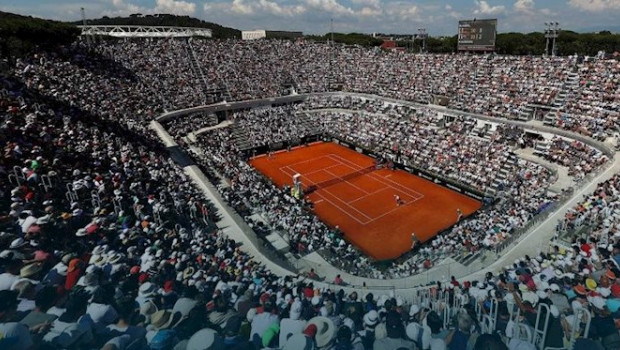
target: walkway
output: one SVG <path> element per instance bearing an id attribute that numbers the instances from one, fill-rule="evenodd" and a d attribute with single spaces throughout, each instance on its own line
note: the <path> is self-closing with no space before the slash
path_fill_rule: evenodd
<path id="1" fill-rule="evenodd" d="M 534 154 L 534 148 L 527 148 L 525 149 L 517 149 L 515 152 L 520 158 L 540 165 L 557 173 L 558 180 L 552 184 L 549 188 L 549 190 L 556 193 L 560 193 L 562 189 L 566 189 L 575 185 L 574 178 L 568 175 L 568 168 L 548 161 Z"/>
<path id="2" fill-rule="evenodd" d="M 226 120 L 221 122 L 214 126 L 206 127 L 200 129 L 189 133 L 186 137 L 193 143 L 197 141 L 196 136 L 211 130 L 227 127 L 233 124 L 233 121 L 230 120 Z"/>

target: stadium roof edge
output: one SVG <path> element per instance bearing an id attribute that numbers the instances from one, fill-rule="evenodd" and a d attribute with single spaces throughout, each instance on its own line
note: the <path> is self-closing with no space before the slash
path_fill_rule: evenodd
<path id="1" fill-rule="evenodd" d="M 182 37 L 189 37 L 198 36 L 212 38 L 212 30 L 207 28 L 187 27 L 159 26 L 125 25 L 80 25 L 77 27 L 81 29 L 81 35 L 100 36 L 109 36 L 123 38 L 159 38 Z"/>

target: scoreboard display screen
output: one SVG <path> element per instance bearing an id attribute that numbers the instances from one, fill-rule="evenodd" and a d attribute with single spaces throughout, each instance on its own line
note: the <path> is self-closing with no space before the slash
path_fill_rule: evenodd
<path id="1" fill-rule="evenodd" d="M 497 19 L 489 19 L 479 20 L 476 19 L 472 20 L 467 20 L 459 21 L 458 34 L 458 51 L 494 51 L 496 38 Z"/>

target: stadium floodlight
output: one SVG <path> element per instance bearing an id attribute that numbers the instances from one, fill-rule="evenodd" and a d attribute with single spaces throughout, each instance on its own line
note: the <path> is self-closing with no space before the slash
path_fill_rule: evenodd
<path id="1" fill-rule="evenodd" d="M 559 22 L 555 22 L 551 21 L 552 22 L 545 22 L 545 39 L 546 37 L 545 55 L 549 54 L 549 50 L 551 50 L 551 54 L 554 58 L 557 54 L 556 45 L 556 40 L 559 36 L 560 31 Z M 549 46 L 549 41 L 551 41 L 551 49 Z"/>
<path id="2" fill-rule="evenodd" d="M 87 24 L 85 12 L 85 8 L 83 7 L 80 8 L 82 20 L 82 24 L 85 28 L 87 25 Z M 91 40 L 90 36 L 86 36 L 86 41 L 87 45 L 89 48 L 90 50 L 91 44 Z"/>
<path id="3" fill-rule="evenodd" d="M 427 35 L 426 28 L 418 28 L 418 33 L 417 37 L 421 39 L 422 40 L 422 44 L 420 48 L 420 53 L 422 53 L 426 52 L 426 44 L 425 46 Z"/>

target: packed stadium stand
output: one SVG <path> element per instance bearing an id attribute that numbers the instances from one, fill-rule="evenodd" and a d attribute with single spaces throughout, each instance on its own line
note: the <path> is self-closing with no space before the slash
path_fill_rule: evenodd
<path id="1" fill-rule="evenodd" d="M 1 157 L 0 180 L 0 349 L 434 349 L 620 349 L 620 161 L 616 153 L 620 107 L 620 63 L 610 58 L 580 62 L 574 57 L 490 56 L 416 54 L 306 41 L 178 39 L 106 40 L 89 47 L 82 42 L 20 57 L 0 81 Z M 483 207 L 467 218 L 455 217 L 455 224 L 391 262 L 376 262 L 347 240 L 338 227 L 328 226 L 314 214 L 307 199 L 295 197 L 288 187 L 280 187 L 247 163 L 260 153 L 288 152 L 312 143 L 336 141 L 477 196 Z M 449 106 L 439 107 L 427 104 L 436 95 L 448 96 Z M 342 86 L 339 92 L 329 91 L 334 79 Z"/>

